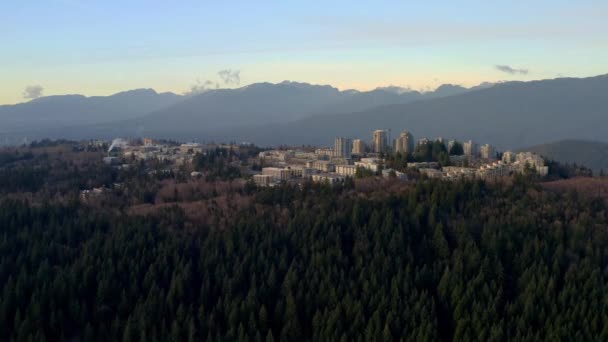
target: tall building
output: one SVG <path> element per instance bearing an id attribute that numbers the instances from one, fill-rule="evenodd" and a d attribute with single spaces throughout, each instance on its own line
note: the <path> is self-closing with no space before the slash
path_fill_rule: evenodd
<path id="1" fill-rule="evenodd" d="M 456 141 L 454 140 L 449 140 L 448 142 L 447 149 L 448 153 L 450 153 L 452 149 L 452 148 L 456 143 Z"/>
<path id="2" fill-rule="evenodd" d="M 489 144 L 484 144 L 486 145 L 481 146 L 480 150 L 481 158 L 486 159 L 493 159 L 495 158 L 495 154 L 493 146 Z"/>
<path id="3" fill-rule="evenodd" d="M 379 153 L 382 152 L 386 152 L 386 151 L 388 147 L 388 135 L 386 130 L 375 130 L 373 133 L 373 137 L 372 142 L 373 152 Z"/>
<path id="4" fill-rule="evenodd" d="M 409 132 L 407 131 L 403 131 L 395 141 L 395 152 L 399 152 L 403 153 L 410 154 L 414 152 L 414 139 L 413 135 Z"/>
<path id="5" fill-rule="evenodd" d="M 468 141 L 463 143 L 463 149 L 464 155 L 472 156 L 476 156 L 477 154 L 477 145 L 471 140 Z"/>
<path id="6" fill-rule="evenodd" d="M 352 140 L 347 138 L 342 137 L 338 137 L 335 139 L 334 150 L 334 156 L 346 158 L 350 158 L 351 156 L 353 147 Z"/>
<path id="7" fill-rule="evenodd" d="M 365 153 L 366 149 L 366 147 L 364 141 L 360 139 L 354 139 L 353 142 L 352 154 L 354 154 L 361 155 Z"/>

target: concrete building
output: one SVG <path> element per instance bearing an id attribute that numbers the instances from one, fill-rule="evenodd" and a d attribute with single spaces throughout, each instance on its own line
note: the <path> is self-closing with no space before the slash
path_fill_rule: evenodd
<path id="1" fill-rule="evenodd" d="M 356 175 L 357 167 L 358 166 L 352 165 L 336 165 L 335 170 L 336 173 L 343 176 L 349 176 L 353 177 Z"/>
<path id="2" fill-rule="evenodd" d="M 372 146 L 373 152 L 377 153 L 386 152 L 388 148 L 388 134 L 386 130 L 375 130 L 373 133 L 372 142 Z"/>
<path id="3" fill-rule="evenodd" d="M 338 137 L 335 139 L 334 150 L 334 156 L 338 157 L 349 158 L 350 158 L 352 153 L 353 147 L 352 140 L 347 138 L 342 137 Z"/>
<path id="4" fill-rule="evenodd" d="M 283 181 L 294 178 L 303 176 L 303 168 L 297 167 L 292 168 L 292 167 L 281 168 L 273 167 L 266 167 L 262 169 L 262 174 L 272 176 L 274 180 L 278 182 Z"/>
<path id="5" fill-rule="evenodd" d="M 374 172 L 378 172 L 380 168 L 380 160 L 376 158 L 361 158 L 361 160 L 357 162 L 355 162 L 355 166 L 363 168 Z"/>
<path id="6" fill-rule="evenodd" d="M 403 131 L 395 141 L 395 152 L 399 152 L 408 154 L 412 154 L 414 151 L 414 139 L 413 135 L 409 132 L 407 131 Z"/>
<path id="7" fill-rule="evenodd" d="M 180 152 L 185 154 L 190 153 L 194 154 L 195 153 L 201 153 L 206 149 L 201 144 L 197 143 L 185 143 L 180 145 Z"/>
<path id="8" fill-rule="evenodd" d="M 261 174 L 263 175 L 254 175 L 253 178 L 255 184 L 259 186 L 269 186 L 273 184 L 274 182 L 273 176 L 269 175 L 265 175 Z"/>
<path id="9" fill-rule="evenodd" d="M 336 184 L 341 182 L 344 181 L 344 177 L 339 175 L 331 174 L 316 174 L 312 175 L 312 181 L 315 182 L 327 182 L 330 184 Z"/>
<path id="10" fill-rule="evenodd" d="M 306 167 L 318 170 L 322 172 L 334 172 L 335 170 L 335 164 L 332 163 L 328 161 L 322 160 L 315 160 L 317 161 L 313 161 L 307 162 L 307 163 Z"/>
<path id="11" fill-rule="evenodd" d="M 471 140 L 468 141 L 463 143 L 463 147 L 464 155 L 472 156 L 476 156 L 478 154 L 477 151 L 477 144 L 476 144 Z"/>
<path id="12" fill-rule="evenodd" d="M 486 145 L 481 146 L 480 150 L 481 158 L 484 159 L 488 159 L 492 160 L 495 159 L 495 152 L 493 146 L 489 144 L 484 144 Z"/>
<path id="13" fill-rule="evenodd" d="M 502 161 L 507 164 L 510 164 L 516 161 L 516 154 L 510 151 L 505 151 L 507 152 L 504 152 L 502 157 Z"/>
<path id="14" fill-rule="evenodd" d="M 320 148 L 315 150 L 315 155 L 318 157 L 316 158 L 328 159 L 334 155 L 334 150 L 330 148 Z"/>
<path id="15" fill-rule="evenodd" d="M 385 178 L 389 178 L 394 175 L 395 177 L 396 178 L 402 180 L 407 180 L 407 176 L 405 173 L 392 169 L 385 169 L 383 170 L 382 171 L 382 176 Z"/>
<path id="16" fill-rule="evenodd" d="M 352 154 L 361 155 L 365 153 L 366 151 L 366 147 L 364 141 L 360 139 L 354 139 L 353 142 Z"/>
<path id="17" fill-rule="evenodd" d="M 423 168 L 419 169 L 420 174 L 427 176 L 429 178 L 440 178 L 444 177 L 445 173 L 440 170 L 431 168 Z"/>

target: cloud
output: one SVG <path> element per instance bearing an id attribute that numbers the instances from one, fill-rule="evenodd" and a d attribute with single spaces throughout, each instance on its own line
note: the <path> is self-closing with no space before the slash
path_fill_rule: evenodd
<path id="1" fill-rule="evenodd" d="M 510 66 L 506 65 L 496 65 L 495 68 L 500 71 L 506 73 L 513 75 L 516 74 L 520 74 L 525 75 L 529 73 L 529 70 L 527 69 L 520 69 L 514 68 Z"/>
<path id="2" fill-rule="evenodd" d="M 236 70 L 226 69 L 218 72 L 219 77 L 220 77 L 225 85 L 239 85 L 240 83 L 240 70 Z"/>
<path id="3" fill-rule="evenodd" d="M 28 99 L 36 99 L 43 96 L 43 93 L 44 89 L 42 86 L 38 85 L 31 85 L 26 87 L 22 94 L 23 98 Z"/>
<path id="4" fill-rule="evenodd" d="M 210 90 L 219 89 L 220 87 L 220 82 L 225 86 L 231 86 L 240 84 L 240 70 L 223 69 L 225 70 L 221 70 L 217 73 L 221 81 L 206 80 L 201 82 L 199 78 L 194 85 L 190 86 L 190 90 L 184 93 L 184 95 L 195 95 L 203 93 Z"/>
<path id="5" fill-rule="evenodd" d="M 212 80 L 206 80 L 201 82 L 198 78 L 195 84 L 191 86 L 189 91 L 185 92 L 184 95 L 195 95 L 203 93 L 207 91 L 215 89 L 219 89 L 219 83 L 211 81 Z"/>

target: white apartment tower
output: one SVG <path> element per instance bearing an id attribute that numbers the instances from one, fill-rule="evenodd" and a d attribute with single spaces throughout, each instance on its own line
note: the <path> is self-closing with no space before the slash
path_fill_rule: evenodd
<path id="1" fill-rule="evenodd" d="M 407 131 L 403 131 L 395 141 L 395 151 L 403 153 L 410 154 L 414 152 L 414 139 L 413 135 L 409 132 Z"/>
<path id="2" fill-rule="evenodd" d="M 377 153 L 384 152 L 387 150 L 388 144 L 388 135 L 386 130 L 375 130 L 373 133 L 373 137 L 372 142 L 373 152 Z"/>
<path id="3" fill-rule="evenodd" d="M 493 159 L 495 158 L 495 154 L 493 146 L 489 144 L 484 144 L 486 145 L 481 146 L 480 150 L 481 158 L 486 159 Z"/>
<path id="4" fill-rule="evenodd" d="M 472 156 L 476 156 L 477 154 L 477 145 L 471 140 L 468 141 L 463 143 L 463 149 L 464 155 Z"/>
<path id="5" fill-rule="evenodd" d="M 334 149 L 334 153 L 336 157 L 350 158 L 352 153 L 353 147 L 352 140 L 347 138 L 341 137 L 337 137 L 335 140 Z"/>
<path id="6" fill-rule="evenodd" d="M 354 154 L 361 155 L 365 153 L 365 149 L 366 150 L 364 141 L 360 139 L 354 139 L 353 142 L 352 154 Z"/>

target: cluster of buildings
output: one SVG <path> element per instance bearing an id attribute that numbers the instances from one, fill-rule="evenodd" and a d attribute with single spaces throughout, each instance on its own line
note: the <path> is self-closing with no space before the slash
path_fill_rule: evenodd
<path id="1" fill-rule="evenodd" d="M 416 141 L 409 131 L 402 131 L 394 140 L 390 140 L 390 130 L 376 130 L 372 132 L 371 141 L 367 143 L 360 139 L 351 139 L 343 137 L 336 137 L 333 148 L 319 148 L 313 151 L 291 150 L 274 150 L 261 152 L 259 157 L 263 164 L 273 166 L 263 168 L 261 174 L 254 175 L 254 180 L 257 184 L 265 186 L 300 179 L 308 179 L 333 183 L 340 182 L 346 177 L 354 177 L 360 169 L 385 176 L 396 176 L 403 179 L 407 178 L 405 174 L 396 170 L 384 169 L 383 153 L 396 152 L 411 155 L 421 146 L 438 142 L 444 145 L 447 152 L 451 152 L 458 143 L 462 149 L 454 149 L 454 154 L 450 156 L 450 166 L 441 167 L 437 162 L 408 163 L 408 168 L 416 169 L 422 174 L 432 178 L 457 179 L 464 177 L 488 179 L 505 176 L 527 170 L 534 170 L 541 176 L 548 174 L 548 168 L 540 156 L 528 152 L 520 153 L 506 152 L 500 155 L 492 145 L 486 144 L 480 146 L 470 139 L 462 143 L 452 140 L 445 142 L 441 137 L 434 140 L 423 138 Z"/>
<path id="2" fill-rule="evenodd" d="M 451 166 L 441 166 L 436 162 L 407 163 L 407 169 L 417 169 L 420 174 L 431 178 L 458 179 L 463 177 L 489 179 L 534 169 L 541 176 L 548 174 L 548 168 L 541 157 L 529 152 L 518 153 L 506 152 L 499 154 L 491 144 L 479 146 L 471 140 L 460 143 L 453 140 L 445 142 L 441 137 L 434 140 L 423 138 L 416 140 L 410 131 L 403 130 L 395 139 L 391 140 L 389 130 L 374 130 L 371 135 L 371 141 L 341 137 L 335 137 L 333 148 L 278 150 L 269 150 L 258 153 L 257 162 L 262 165 L 261 172 L 251 171 L 255 183 L 261 186 L 270 186 L 284 182 L 297 182 L 308 180 L 333 184 L 341 182 L 347 177 L 355 177 L 358 173 L 370 174 L 407 179 L 406 174 L 400 170 L 387 169 L 383 157 L 386 153 L 393 152 L 411 155 L 419 148 L 426 144 L 442 143 L 448 152 L 458 151 L 449 156 Z M 176 144 L 156 142 L 145 137 L 142 142 L 113 141 L 103 162 L 125 168 L 128 161 L 155 160 L 176 166 L 184 165 L 191 162 L 195 154 L 204 153 L 217 148 L 239 150 L 240 145 L 225 145 L 192 143 Z M 193 173 L 192 177 L 201 176 Z M 454 150 L 458 143 L 459 148 Z"/>
<path id="3" fill-rule="evenodd" d="M 463 178 L 478 178 L 488 180 L 508 176 L 514 173 L 535 172 L 541 176 L 546 176 L 549 170 L 543 158 L 536 154 L 529 152 L 514 153 L 514 152 L 504 152 L 501 160 L 488 161 L 474 166 L 469 166 L 465 167 L 461 166 L 427 167 L 418 167 L 418 165 L 411 165 L 419 169 L 420 173 L 430 178 L 438 178 L 452 180 Z M 408 168 L 409 166 L 414 163 L 409 163 Z"/>
<path id="4" fill-rule="evenodd" d="M 167 163 L 176 166 L 180 166 L 186 164 L 191 163 L 195 154 L 202 153 L 220 148 L 225 149 L 231 149 L 238 152 L 240 146 L 235 144 L 202 144 L 193 142 L 177 144 L 155 141 L 149 138 L 143 138 L 143 140 L 126 141 L 121 139 L 115 139 L 110 146 L 107 156 L 102 159 L 107 164 L 127 168 L 130 161 L 147 161 L 154 160 Z"/>
<path id="5" fill-rule="evenodd" d="M 260 152 L 259 159 L 263 165 L 272 165 L 261 169 L 261 173 L 253 175 L 254 182 L 261 186 L 269 186 L 283 182 L 296 182 L 306 179 L 316 182 L 327 182 L 331 184 L 342 182 L 347 177 L 355 177 L 359 169 L 377 173 L 381 172 L 386 177 L 393 176 L 401 178 L 406 178 L 404 173 L 394 170 L 383 169 L 383 160 L 379 158 L 378 153 L 367 152 L 365 143 L 359 139 L 352 140 L 344 137 L 336 137 L 333 148 L 319 148 L 313 151 L 293 150 L 272 150 Z M 378 137 L 382 140 L 386 138 Z"/>

